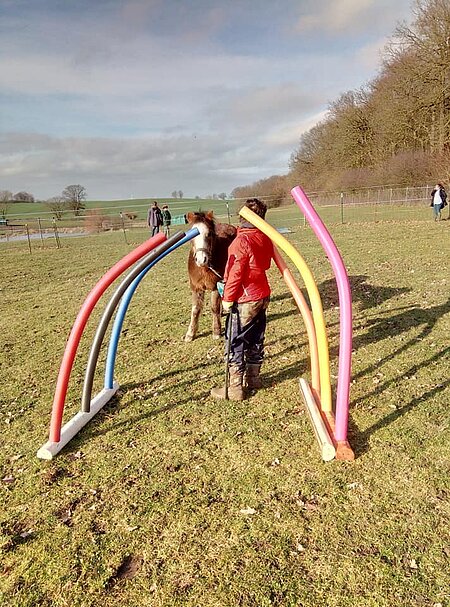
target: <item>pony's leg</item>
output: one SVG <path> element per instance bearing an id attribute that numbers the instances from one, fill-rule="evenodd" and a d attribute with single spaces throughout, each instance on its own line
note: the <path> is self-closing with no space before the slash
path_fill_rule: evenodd
<path id="1" fill-rule="evenodd" d="M 192 304 L 191 317 L 190 324 L 184 339 L 187 343 L 193 340 L 197 334 L 199 317 L 202 311 L 204 304 L 204 291 L 192 291 Z"/>
<path id="2" fill-rule="evenodd" d="M 212 323 L 212 330 L 214 339 L 219 339 L 221 335 L 221 299 L 219 294 L 217 290 L 213 290 L 211 293 L 211 301 Z"/>

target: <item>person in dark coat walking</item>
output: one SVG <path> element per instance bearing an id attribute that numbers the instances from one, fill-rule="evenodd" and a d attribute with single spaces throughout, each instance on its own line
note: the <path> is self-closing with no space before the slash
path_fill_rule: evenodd
<path id="1" fill-rule="evenodd" d="M 447 194 L 442 184 L 438 183 L 432 191 L 431 194 L 431 203 L 430 205 L 433 209 L 433 216 L 435 221 L 439 221 L 441 218 L 441 212 L 444 207 L 447 206 Z"/>
<path id="2" fill-rule="evenodd" d="M 164 205 L 162 208 L 162 214 L 164 230 L 164 233 L 168 239 L 169 235 L 170 236 L 171 214 L 168 205 Z"/>
<path id="3" fill-rule="evenodd" d="M 159 232 L 159 228 L 163 223 L 163 218 L 161 210 L 158 205 L 157 201 L 154 201 L 152 206 L 149 208 L 148 213 L 147 221 L 148 225 L 151 229 L 151 235 L 153 236 Z"/>

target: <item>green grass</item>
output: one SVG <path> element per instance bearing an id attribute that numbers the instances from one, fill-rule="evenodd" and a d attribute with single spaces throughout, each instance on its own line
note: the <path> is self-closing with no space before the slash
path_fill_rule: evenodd
<path id="1" fill-rule="evenodd" d="M 432 211 L 427 204 L 402 204 L 398 202 L 391 204 L 345 204 L 342 210 L 340 206 L 317 205 L 317 209 L 326 222 L 339 223 L 343 221 L 347 223 L 366 221 L 375 221 L 429 220 L 432 215 Z M 192 210 L 213 210 L 217 217 L 227 218 L 228 212 L 236 219 L 237 207 L 241 202 L 232 200 L 228 201 L 205 199 L 198 200 L 192 199 L 157 199 L 160 205 L 168 204 L 173 216 L 182 215 Z M 112 216 L 118 218 L 121 212 L 130 212 L 137 215 L 135 222 L 146 222 L 148 208 L 153 198 L 107 201 L 89 201 L 85 202 L 86 210 L 82 213 L 96 209 L 105 217 Z M 48 209 L 44 203 L 14 203 L 9 205 L 7 214 L 10 224 L 19 224 L 28 223 L 30 229 L 38 229 L 38 217 L 43 228 L 48 228 L 51 224 L 53 212 Z M 73 212 L 65 212 L 57 224 L 60 229 L 65 227 L 84 226 L 84 217 L 74 217 Z M 281 210 L 283 216 L 293 224 L 298 224 L 298 209 L 293 203 Z M 444 209 L 443 216 L 447 217 L 449 213 Z"/>
<path id="2" fill-rule="evenodd" d="M 121 212 L 135 212 L 140 220 L 145 220 L 147 216 L 147 211 L 153 200 L 157 200 L 160 205 L 168 204 L 173 215 L 182 214 L 190 210 L 214 210 L 217 214 L 226 216 L 227 212 L 226 202 L 221 200 L 204 199 L 198 200 L 192 199 L 149 198 L 145 199 L 135 199 L 104 201 L 98 200 L 89 200 L 84 203 L 86 210 L 99 209 L 106 215 L 117 215 Z M 36 221 L 38 217 L 44 220 L 50 220 L 54 214 L 46 205 L 43 201 L 33 203 L 10 203 L 7 210 L 7 218 L 12 222 L 16 220 L 21 222 L 26 221 L 31 222 Z M 77 220 L 70 211 L 66 211 L 61 219 L 66 222 Z M 230 212 L 234 211 L 235 201 L 228 201 Z"/>
<path id="3" fill-rule="evenodd" d="M 309 375 L 308 343 L 302 321 L 276 270 L 270 272 L 273 295 L 266 338 L 266 361 L 263 369 L 264 389 L 242 403 L 220 403 L 209 398 L 209 389 L 223 380 L 222 345 L 211 339 L 209 314 L 202 317 L 199 339 L 188 345 L 182 341 L 190 311 L 185 248 L 174 253 L 149 272 L 132 299 L 118 350 L 116 377 L 121 386 L 118 396 L 51 462 L 38 461 L 34 453 L 46 441 L 55 382 L 68 333 L 86 295 L 109 267 L 147 237 L 146 230 L 131 232 L 128 246 L 119 232 L 63 241 L 62 249 L 34 246 L 32 256 L 21 243 L 2 245 L 2 281 L 0 418 L 4 446 L 1 453 L 0 604 L 15 607 L 117 606 L 306 607 L 372 607 L 448 605 L 449 511 L 449 353 L 450 307 L 447 268 L 449 222 L 416 221 L 339 224 L 339 216 L 328 225 L 346 263 L 354 292 L 354 346 L 349 438 L 356 455 L 355 463 L 321 462 L 313 433 L 299 397 L 298 376 Z M 330 267 L 310 229 L 302 227 L 292 208 L 268 213 L 268 222 L 294 230 L 288 237 L 309 264 L 322 294 L 330 344 L 333 383 L 337 374 L 338 324 L 337 297 Z M 79 408 L 84 367 L 98 319 L 108 298 L 105 294 L 87 326 L 74 367 L 67 402 L 66 420 Z M 101 389 L 104 356 L 102 352 L 95 390 Z"/>

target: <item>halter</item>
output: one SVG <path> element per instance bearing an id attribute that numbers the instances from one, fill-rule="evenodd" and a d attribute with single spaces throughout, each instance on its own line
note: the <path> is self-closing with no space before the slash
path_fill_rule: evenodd
<path id="1" fill-rule="evenodd" d="M 219 279 L 221 281 L 223 281 L 223 277 L 210 265 L 207 265 L 208 269 L 214 273 Z"/>

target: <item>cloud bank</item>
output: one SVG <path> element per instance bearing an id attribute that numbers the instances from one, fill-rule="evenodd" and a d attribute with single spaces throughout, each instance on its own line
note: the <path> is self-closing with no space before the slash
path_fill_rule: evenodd
<path id="1" fill-rule="evenodd" d="M 324 116 L 328 102 L 349 88 L 357 88 L 375 74 L 379 49 L 392 31 L 397 19 L 409 16 L 408 0 L 400 0 L 393 6 L 389 0 L 318 0 L 314 3 L 286 0 L 280 3 L 244 1 L 227 5 L 215 1 L 195 0 L 183 4 L 172 0 L 80 0 L 76 3 L 62 3 L 56 0 L 4 0 L 0 6 L 0 189 L 27 190 L 42 198 L 53 196 L 69 183 L 83 183 L 91 198 L 167 196 L 175 187 L 192 196 L 224 191 L 273 174 L 287 173 L 288 161 L 302 134 Z"/>

